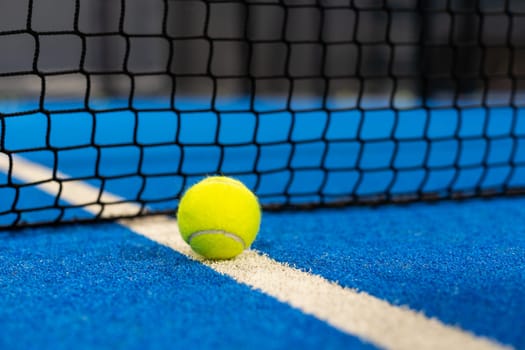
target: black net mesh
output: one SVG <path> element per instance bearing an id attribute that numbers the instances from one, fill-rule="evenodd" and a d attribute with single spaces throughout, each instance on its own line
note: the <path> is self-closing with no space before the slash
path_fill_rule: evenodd
<path id="1" fill-rule="evenodd" d="M 376 203 L 523 193 L 525 186 L 525 4 L 524 0 L 256 0 L 246 1 L 104 0 L 0 0 L 0 225 L 7 226 L 74 221 L 175 211 L 182 192 L 205 175 L 222 174 L 238 177 L 256 192 L 266 208 L 307 207 L 359 203 Z M 134 205 L 135 212 L 117 210 L 121 204 Z M 89 185 L 89 190 L 79 190 L 78 185 Z"/>

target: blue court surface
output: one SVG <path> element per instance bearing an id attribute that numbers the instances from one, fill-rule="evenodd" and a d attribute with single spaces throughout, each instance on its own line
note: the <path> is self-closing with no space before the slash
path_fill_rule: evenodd
<path id="1" fill-rule="evenodd" d="M 405 111 L 342 109 L 327 113 L 303 102 L 293 110 L 276 108 L 275 101 L 244 106 L 245 100 L 216 105 L 214 112 L 200 102 L 186 101 L 172 111 L 161 101 L 138 101 L 133 114 L 122 100 L 91 105 L 92 113 L 83 112 L 85 105 L 76 101 L 47 103 L 45 115 L 34 103 L 0 104 L 0 113 L 7 115 L 1 125 L 4 149 L 32 163 L 52 168 L 97 188 L 102 185 L 97 176 L 105 177 L 104 191 L 126 199 L 150 200 L 152 209 L 163 210 L 177 205 L 171 196 L 187 184 L 175 173 L 198 174 L 219 170 L 226 174 L 235 173 L 267 203 L 282 203 L 284 191 L 299 203 L 312 201 L 320 193 L 334 197 L 354 190 L 361 195 L 375 195 L 387 189 L 393 193 L 436 192 L 451 185 L 456 190 L 497 187 L 505 182 L 511 187 L 525 186 L 525 111 L 508 108 L 414 109 Z M 381 340 L 342 330 L 325 319 L 220 273 L 202 263 L 135 233 L 127 225 L 117 222 L 30 228 L 0 231 L 0 349 L 143 349 L 190 348 L 209 349 L 382 349 Z M 264 212 L 260 234 L 251 248 L 288 268 L 293 267 L 355 291 L 364 292 L 399 309 L 410 309 L 460 332 L 467 338 L 485 338 L 493 348 L 525 349 L 525 197 L 506 197 L 398 205 L 361 206 L 303 211 Z M 0 222 L 4 227 L 16 219 L 9 210 L 48 208 L 57 198 L 37 186 L 21 187 L 16 197 L 6 174 L 0 174 Z M 23 221 L 34 223 L 56 219 L 57 212 L 47 209 L 23 212 Z M 66 209 L 64 219 L 94 215 L 61 199 Z M 15 162 L 10 180 L 23 185 Z M 289 162 L 299 171 L 292 176 L 286 166 Z M 420 168 L 424 161 L 431 170 L 429 176 Z M 436 339 L 423 339 L 431 349 Z M 250 172 L 256 169 L 261 174 L 258 181 Z M 390 164 L 401 170 L 394 177 Z M 260 111 L 258 118 L 245 109 Z M 320 168 L 320 158 L 326 153 L 326 161 Z M 355 168 L 366 171 L 359 177 Z M 374 323 L 363 326 L 373 330 Z M 450 167 L 459 163 L 461 170 Z M 411 336 L 418 338 L 418 328 Z"/>

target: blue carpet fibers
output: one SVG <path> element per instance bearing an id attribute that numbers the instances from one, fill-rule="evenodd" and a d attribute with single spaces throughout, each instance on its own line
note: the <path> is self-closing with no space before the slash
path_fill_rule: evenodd
<path id="1" fill-rule="evenodd" d="M 132 233 L 117 224 L 102 224 L 90 226 L 67 226 L 63 228 L 41 228 L 0 234 L 0 349 L 79 349 L 106 348 L 110 349 L 179 348 L 219 349 L 254 348 L 343 348 L 374 349 L 356 338 L 342 333 L 315 319 L 216 273 L 199 263 L 190 260 L 171 250 Z M 269 234 L 260 242 L 268 242 Z"/>
<path id="2" fill-rule="evenodd" d="M 115 224 L 101 224 L 89 226 L 66 226 L 62 228 L 42 228 L 0 233 L 0 348 L 29 348 L 37 344 L 39 348 L 91 348 L 95 346 L 110 348 L 162 348 L 174 345 L 213 348 L 255 347 L 266 348 L 300 347 L 311 348 L 371 348 L 355 338 L 341 333 L 316 320 L 235 282 Z M 525 293 L 525 236 L 524 232 L 525 198 L 501 199 L 383 207 L 379 208 L 357 207 L 306 212 L 265 213 L 261 234 L 253 246 L 274 258 L 337 281 L 342 285 L 362 290 L 398 305 L 405 305 L 446 322 L 525 350 Z"/>
<path id="3" fill-rule="evenodd" d="M 487 336 L 525 350 L 525 198 L 477 200 L 462 202 L 442 202 L 438 204 L 416 204 L 405 206 L 389 206 L 378 208 L 351 208 L 305 212 L 267 213 L 264 219 L 263 232 L 253 246 L 257 249 L 265 252 L 277 260 L 287 262 L 350 287 L 359 289 L 398 305 L 407 305 L 450 324 L 456 325 L 480 335 Z"/>

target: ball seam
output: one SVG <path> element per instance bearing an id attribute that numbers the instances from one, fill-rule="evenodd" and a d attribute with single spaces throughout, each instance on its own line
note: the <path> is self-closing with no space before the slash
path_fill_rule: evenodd
<path id="1" fill-rule="evenodd" d="M 187 241 L 190 245 L 193 239 L 199 236 L 207 234 L 220 234 L 232 239 L 242 244 L 243 250 L 247 248 L 245 243 L 243 239 L 239 236 L 233 233 L 227 231 L 221 230 L 201 230 L 199 231 L 193 232 L 192 234 L 187 237 Z"/>

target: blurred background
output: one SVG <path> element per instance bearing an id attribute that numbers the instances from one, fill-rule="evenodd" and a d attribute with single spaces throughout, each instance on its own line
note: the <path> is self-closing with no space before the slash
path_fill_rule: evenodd
<path id="1" fill-rule="evenodd" d="M 280 96 L 291 100 L 311 98 L 328 107 L 345 108 L 416 108 L 422 101 L 443 106 L 460 105 L 506 105 L 523 103 L 525 86 L 525 2 L 518 0 L 430 0 L 426 1 L 408 0 L 289 0 L 214 1 L 134 0 L 0 0 L 0 98 L 76 98 L 110 96 L 128 98 L 151 96 L 161 99 L 195 96 L 207 100 L 214 98 Z"/>

